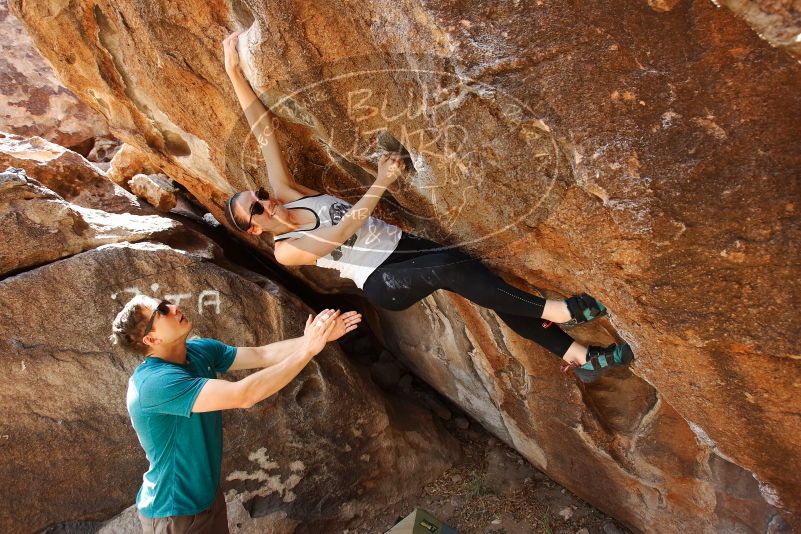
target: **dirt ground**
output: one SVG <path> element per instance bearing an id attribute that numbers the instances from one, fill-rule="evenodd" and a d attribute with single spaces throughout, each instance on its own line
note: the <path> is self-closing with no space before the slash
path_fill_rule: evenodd
<path id="1" fill-rule="evenodd" d="M 425 486 L 417 496 L 396 505 L 388 512 L 345 530 L 343 534 L 384 533 L 416 507 L 424 509 L 463 534 L 628 534 L 630 531 L 589 504 L 581 500 L 533 467 L 516 452 L 492 436 L 476 423 L 460 416 L 444 423 L 461 444 L 464 457 L 460 461 L 436 480 Z"/>
<path id="2" fill-rule="evenodd" d="M 378 343 L 369 331 L 365 329 L 340 343 L 353 363 L 367 369 L 376 385 L 399 404 L 415 404 L 428 409 L 461 445 L 462 457 L 453 467 L 425 486 L 414 496 L 398 503 L 383 513 L 354 519 L 343 534 L 383 534 L 397 522 L 417 508 L 424 509 L 462 534 L 630 534 L 629 530 L 614 520 L 580 499 L 536 469 L 517 452 L 496 438 L 427 384 L 412 375 L 406 367 Z"/>

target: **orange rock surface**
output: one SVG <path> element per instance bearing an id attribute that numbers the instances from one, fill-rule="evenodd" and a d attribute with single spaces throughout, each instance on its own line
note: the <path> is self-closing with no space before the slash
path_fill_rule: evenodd
<path id="1" fill-rule="evenodd" d="M 562 296 L 586 290 L 611 309 L 611 320 L 572 333 L 600 344 L 620 337 L 633 345 L 637 358 L 632 371 L 586 388 L 561 375 L 555 358 L 507 330 L 493 314 L 441 291 L 403 313 L 375 312 L 374 321 L 388 343 L 426 379 L 560 483 L 636 530 L 656 532 L 776 532 L 801 528 L 801 353 L 798 348 L 801 132 L 801 65 L 783 50 L 774 49 L 731 12 L 705 1 L 655 2 L 384 2 L 137 2 L 13 0 L 12 5 L 65 84 L 108 119 L 114 135 L 143 152 L 222 221 L 222 205 L 232 191 L 267 184 L 264 167 L 224 72 L 220 41 L 234 29 L 246 30 L 239 43 L 247 78 L 282 119 L 280 139 L 292 171 L 300 182 L 350 199 L 358 196 L 374 174 L 380 132 L 387 132 L 410 150 L 416 170 L 384 204 L 382 215 L 407 229 L 465 247 L 513 282 Z M 268 239 L 246 244 L 269 251 Z"/>

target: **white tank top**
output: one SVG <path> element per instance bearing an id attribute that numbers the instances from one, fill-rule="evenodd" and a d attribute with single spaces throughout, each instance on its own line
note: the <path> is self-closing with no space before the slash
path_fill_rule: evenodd
<path id="1" fill-rule="evenodd" d="M 361 227 L 341 245 L 328 254 L 317 259 L 315 265 L 338 270 L 341 278 L 350 278 L 361 289 L 369 275 L 390 256 L 397 246 L 402 234 L 401 229 L 374 217 L 370 217 Z M 328 227 L 338 224 L 344 215 L 353 205 L 331 195 L 322 194 L 301 198 L 283 205 L 288 209 L 306 209 L 313 212 L 317 218 L 315 226 L 306 230 L 298 230 L 274 236 L 275 242 L 303 236 L 314 229 Z"/>

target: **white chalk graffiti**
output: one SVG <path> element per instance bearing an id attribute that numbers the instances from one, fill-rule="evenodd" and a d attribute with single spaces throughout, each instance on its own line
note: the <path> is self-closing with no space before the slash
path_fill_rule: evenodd
<path id="1" fill-rule="evenodd" d="M 198 297 L 198 313 L 203 313 L 203 307 L 214 306 L 216 314 L 220 314 L 220 295 L 218 291 L 214 290 L 203 290 Z"/>
<path id="2" fill-rule="evenodd" d="M 239 481 L 252 482 L 245 487 L 253 489 L 243 491 L 231 488 L 226 495 L 229 499 L 240 493 L 242 501 L 247 501 L 257 496 L 264 497 L 276 492 L 285 504 L 292 502 L 296 499 L 296 494 L 292 491 L 304 477 L 306 468 L 303 462 L 299 460 L 291 461 L 289 465 L 290 474 L 286 476 L 286 469 L 282 469 L 278 462 L 271 459 L 267 454 L 267 449 L 263 447 L 249 454 L 248 459 L 252 462 L 257 464 L 259 468 L 249 472 L 239 470 L 231 472 L 227 477 L 227 481 Z M 279 471 L 276 473 L 268 473 L 271 471 Z"/>
<path id="3" fill-rule="evenodd" d="M 219 291 L 211 289 L 205 289 L 199 293 L 196 301 L 198 314 L 203 315 L 206 308 L 211 307 L 218 316 L 221 312 L 221 300 Z M 193 298 L 193 293 L 185 292 L 187 293 L 165 293 L 162 298 L 180 306 L 182 302 Z M 125 293 L 129 294 L 131 298 L 138 295 L 146 294 L 137 287 L 128 287 L 119 292 L 111 293 L 111 297 L 114 301 L 123 296 L 121 294 Z M 155 292 L 161 287 L 155 283 L 150 286 L 151 291 Z"/>

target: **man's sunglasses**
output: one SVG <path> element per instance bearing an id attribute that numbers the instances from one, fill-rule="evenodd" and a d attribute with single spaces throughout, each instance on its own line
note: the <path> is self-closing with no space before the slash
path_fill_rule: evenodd
<path id="1" fill-rule="evenodd" d="M 167 316 L 170 312 L 169 307 L 172 303 L 166 300 L 162 300 L 158 305 L 151 315 L 144 332 L 143 336 L 146 336 L 151 330 L 157 313 L 159 313 L 163 316 Z"/>

